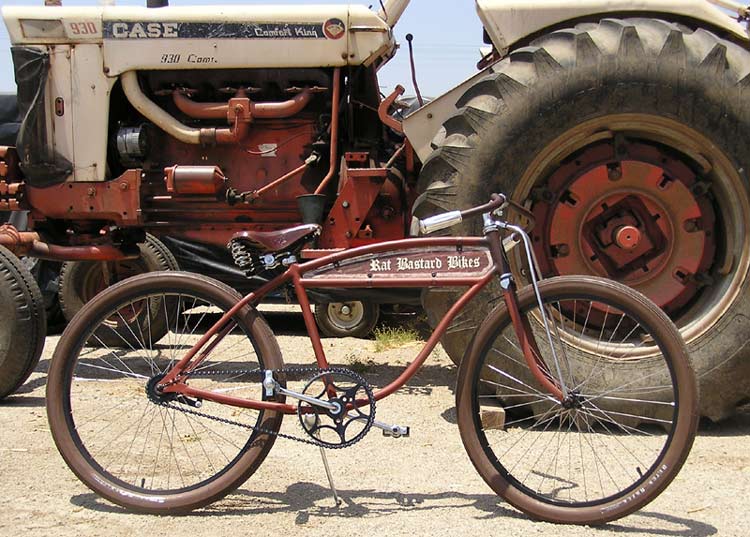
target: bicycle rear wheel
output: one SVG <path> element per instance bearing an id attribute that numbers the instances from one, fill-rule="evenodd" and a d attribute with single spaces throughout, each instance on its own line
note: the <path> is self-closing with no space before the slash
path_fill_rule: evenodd
<path id="1" fill-rule="evenodd" d="M 206 401 L 200 406 L 194 401 L 159 393 L 154 387 L 158 381 L 222 315 L 241 299 L 239 294 L 221 283 L 195 274 L 169 272 L 140 275 L 112 286 L 84 306 L 63 333 L 51 362 L 47 388 L 48 421 L 57 447 L 72 471 L 90 488 L 107 499 L 135 511 L 164 514 L 188 511 L 215 501 L 239 486 L 259 467 L 273 444 L 283 416 L 279 413 L 231 407 Z M 264 399 L 259 369 L 278 369 L 283 366 L 279 346 L 265 321 L 251 307 L 244 307 L 225 326 L 226 336 L 211 341 L 211 352 L 186 382 L 192 387 L 244 398 Z M 133 317 L 146 317 L 143 323 L 127 323 Z M 114 341 L 102 340 L 105 333 Z M 263 433 L 252 429 L 261 426 Z"/>
<path id="2" fill-rule="evenodd" d="M 696 384 L 684 344 L 676 328 L 661 310 L 642 295 L 618 283 L 597 278 L 569 276 L 544 280 L 539 288 L 551 331 L 548 338 L 533 289 L 529 286 L 519 293 L 519 307 L 535 338 L 542 363 L 558 384 L 564 384 L 568 396 L 564 402 L 551 397 L 530 374 L 506 309 L 499 306 L 480 327 L 460 366 L 457 394 L 458 423 L 464 445 L 476 469 L 493 490 L 517 508 L 535 518 L 558 523 L 599 524 L 630 514 L 655 498 L 675 476 L 689 454 L 698 422 Z"/>

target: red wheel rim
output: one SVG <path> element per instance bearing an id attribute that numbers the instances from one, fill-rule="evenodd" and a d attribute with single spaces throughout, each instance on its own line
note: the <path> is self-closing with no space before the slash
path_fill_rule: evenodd
<path id="1" fill-rule="evenodd" d="M 716 217 L 710 200 L 706 195 L 708 187 L 690 166 L 669 150 L 656 144 L 618 139 L 590 145 L 563 163 L 546 182 L 532 191 L 533 211 L 538 221 L 533 236 L 536 253 L 545 276 L 561 274 L 591 274 L 618 280 L 643 292 L 669 313 L 674 315 L 692 302 L 709 279 L 708 272 L 714 260 L 716 246 L 713 234 Z"/>

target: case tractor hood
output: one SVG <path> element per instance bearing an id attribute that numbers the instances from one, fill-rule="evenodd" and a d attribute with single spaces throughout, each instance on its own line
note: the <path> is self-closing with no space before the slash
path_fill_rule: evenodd
<path id="1" fill-rule="evenodd" d="M 103 70 L 112 76 L 131 70 L 202 68 L 249 68 L 326 67 L 368 64 L 391 55 L 395 45 L 390 27 L 374 12 L 361 5 L 260 6 L 205 6 L 150 8 L 121 6 L 77 7 L 2 7 L 2 13 L 13 45 L 35 45 L 89 43 L 103 44 Z"/>

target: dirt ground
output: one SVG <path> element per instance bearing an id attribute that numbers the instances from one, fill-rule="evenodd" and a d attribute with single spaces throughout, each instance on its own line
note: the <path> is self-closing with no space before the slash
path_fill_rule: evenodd
<path id="1" fill-rule="evenodd" d="M 0 484 L 0 536 L 120 536 L 179 533 L 192 535 L 345 535 L 349 534 L 412 535 L 581 535 L 750 536 L 747 508 L 750 495 L 750 408 L 746 407 L 735 417 L 721 425 L 704 424 L 685 468 L 665 493 L 639 513 L 599 528 L 562 527 L 532 521 L 497 498 L 474 470 L 462 447 L 455 421 L 454 392 L 456 369 L 441 349 L 404 390 L 378 404 L 377 419 L 411 426 L 411 437 L 397 440 L 383 437 L 376 430 L 351 449 L 329 452 L 329 462 L 344 505 L 336 509 L 317 448 L 279 439 L 260 470 L 234 494 L 208 508 L 183 517 L 159 517 L 130 514 L 94 495 L 72 475 L 55 448 L 47 424 L 44 403 L 45 373 L 58 338 L 50 336 L 39 367 L 19 393 L 0 403 Z M 413 345 L 376 354 L 372 340 L 324 340 L 330 361 L 343 366 L 368 364 L 365 376 L 376 386 L 391 378 L 419 349 Z M 268 313 L 271 326 L 278 334 L 284 356 L 313 356 L 299 317 L 285 313 Z M 300 434 L 296 423 L 289 418 L 281 431 Z"/>

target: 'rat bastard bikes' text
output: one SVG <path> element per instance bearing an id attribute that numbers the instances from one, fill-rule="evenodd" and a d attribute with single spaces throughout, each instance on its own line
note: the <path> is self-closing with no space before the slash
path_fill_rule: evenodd
<path id="1" fill-rule="evenodd" d="M 428 259 L 414 259 L 406 257 L 397 257 L 393 259 L 388 259 L 380 260 L 374 259 L 370 261 L 370 272 L 393 272 L 433 270 L 442 270 L 445 266 L 448 270 L 480 268 L 482 260 L 482 257 L 469 257 L 461 255 L 453 255 L 442 259 L 437 257 Z"/>

